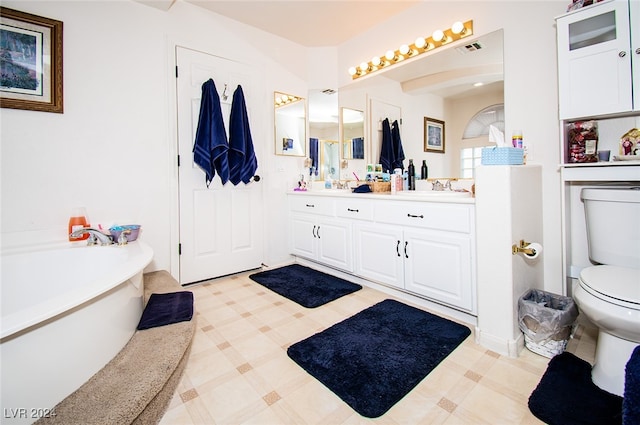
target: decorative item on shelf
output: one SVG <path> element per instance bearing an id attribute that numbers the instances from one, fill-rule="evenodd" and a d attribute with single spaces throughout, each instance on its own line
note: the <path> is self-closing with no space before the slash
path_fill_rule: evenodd
<path id="1" fill-rule="evenodd" d="M 636 128 L 633 128 L 623 135 L 620 140 L 619 145 L 619 156 L 615 157 L 614 156 L 614 160 L 640 160 L 640 130 Z"/>
<path id="2" fill-rule="evenodd" d="M 435 30 L 428 38 L 419 37 L 411 44 L 404 44 L 400 46 L 398 50 L 389 50 L 382 56 L 375 56 L 370 61 L 361 63 L 360 65 L 349 68 L 349 74 L 355 79 L 403 61 L 410 58 L 435 49 L 442 46 L 469 36 L 473 34 L 473 21 L 470 20 L 463 23 L 459 21 L 452 24 L 451 29 L 441 30 Z"/>
<path id="3" fill-rule="evenodd" d="M 567 136 L 568 144 L 568 163 L 589 163 L 598 161 L 597 153 L 598 135 L 598 125 L 596 121 L 579 121 L 568 124 Z"/>

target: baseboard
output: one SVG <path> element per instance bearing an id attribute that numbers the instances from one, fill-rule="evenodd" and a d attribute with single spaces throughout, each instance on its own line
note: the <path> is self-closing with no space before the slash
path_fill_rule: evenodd
<path id="1" fill-rule="evenodd" d="M 476 343 L 493 351 L 499 354 L 514 358 L 518 357 L 520 353 L 524 348 L 524 337 L 521 332 L 515 339 L 507 339 L 483 332 L 480 328 L 476 327 L 475 334 Z"/>

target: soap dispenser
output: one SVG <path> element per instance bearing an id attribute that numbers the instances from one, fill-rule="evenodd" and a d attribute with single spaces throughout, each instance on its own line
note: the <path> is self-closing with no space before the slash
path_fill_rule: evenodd
<path id="1" fill-rule="evenodd" d="M 86 209 L 83 207 L 77 207 L 73 209 L 68 224 L 68 229 L 69 241 L 78 241 L 85 240 L 89 238 L 89 234 L 85 233 L 78 237 L 74 237 L 70 236 L 73 232 L 90 226 L 87 218 Z"/>

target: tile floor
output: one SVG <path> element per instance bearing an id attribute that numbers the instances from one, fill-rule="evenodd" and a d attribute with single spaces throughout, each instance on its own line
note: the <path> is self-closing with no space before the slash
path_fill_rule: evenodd
<path id="1" fill-rule="evenodd" d="M 475 344 L 473 334 L 439 365 L 412 391 L 380 418 L 372 419 L 361 417 L 340 399 L 291 360 L 286 353 L 288 346 L 324 329 L 390 296 L 369 287 L 315 309 L 307 309 L 272 292 L 249 279 L 249 272 L 233 276 L 217 279 L 189 287 L 194 292 L 198 324 L 188 365 L 161 425 L 222 424 L 342 424 L 346 425 L 367 423 L 396 424 L 541 424 L 529 411 L 526 402 L 546 369 L 548 359 L 526 350 L 516 359 L 503 356 Z M 595 335 L 593 330 L 579 327 L 574 339 L 570 340 L 568 350 L 588 361 L 592 361 L 595 350 Z"/>

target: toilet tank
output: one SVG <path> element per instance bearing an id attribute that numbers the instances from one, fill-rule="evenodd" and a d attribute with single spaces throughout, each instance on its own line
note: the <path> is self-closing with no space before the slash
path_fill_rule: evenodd
<path id="1" fill-rule="evenodd" d="M 628 188 L 586 188 L 581 190 L 581 198 L 584 204 L 589 255 L 591 261 L 597 263 L 625 267 L 640 268 L 640 187 L 630 187 Z"/>

